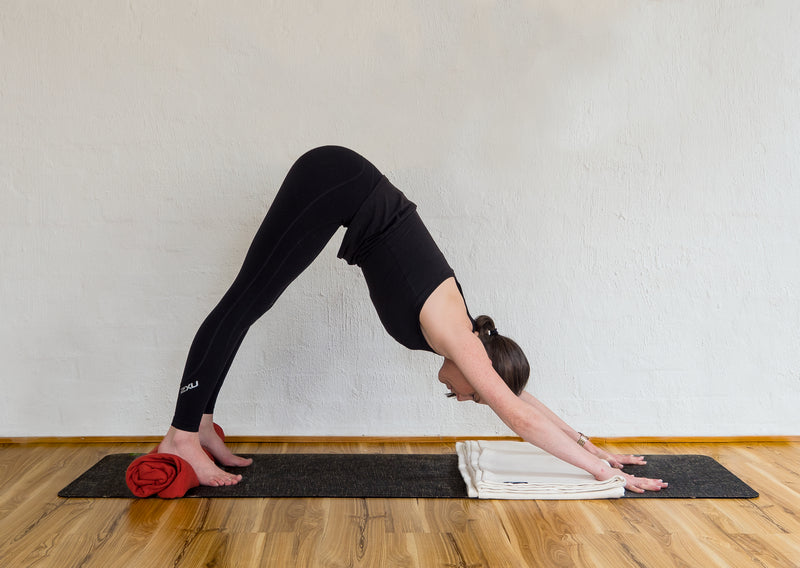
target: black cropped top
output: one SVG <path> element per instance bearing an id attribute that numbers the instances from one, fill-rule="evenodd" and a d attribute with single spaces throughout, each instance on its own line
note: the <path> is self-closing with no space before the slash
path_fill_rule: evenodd
<path id="1" fill-rule="evenodd" d="M 384 327 L 393 338 L 409 349 L 433 351 L 422 334 L 419 317 L 423 304 L 437 287 L 454 273 L 417 213 L 415 204 L 383 177 L 349 222 L 338 255 L 352 265 L 358 265 L 363 271 L 371 299 Z"/>

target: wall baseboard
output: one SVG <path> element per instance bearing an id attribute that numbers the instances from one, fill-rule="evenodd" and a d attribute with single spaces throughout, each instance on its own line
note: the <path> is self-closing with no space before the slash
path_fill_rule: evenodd
<path id="1" fill-rule="evenodd" d="M 372 443 L 379 444 L 407 444 L 444 443 L 453 444 L 459 441 L 475 439 L 494 440 L 520 440 L 520 438 L 507 436 L 453 436 L 431 437 L 403 437 L 345 436 L 230 436 L 225 440 L 231 443 L 322 444 Z M 648 437 L 591 437 L 592 441 L 598 444 L 686 444 L 696 443 L 701 444 L 720 443 L 800 443 L 800 435 L 792 436 L 758 436 L 670 436 Z M 0 445 L 69 444 L 156 444 L 163 439 L 159 436 L 81 436 L 79 437 L 0 437 Z"/>

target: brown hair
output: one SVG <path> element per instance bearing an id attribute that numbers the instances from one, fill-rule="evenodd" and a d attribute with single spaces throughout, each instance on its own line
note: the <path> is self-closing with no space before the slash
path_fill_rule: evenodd
<path id="1" fill-rule="evenodd" d="M 493 367 L 515 395 L 519 396 L 527 384 L 530 373 L 530 365 L 523 351 L 515 341 L 498 333 L 492 318 L 486 315 L 480 315 L 474 321 L 474 331 L 478 331 L 478 335 L 491 361 Z"/>

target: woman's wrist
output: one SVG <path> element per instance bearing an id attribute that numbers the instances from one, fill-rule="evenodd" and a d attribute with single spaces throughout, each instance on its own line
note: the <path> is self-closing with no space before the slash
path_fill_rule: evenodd
<path id="1" fill-rule="evenodd" d="M 612 476 L 612 471 L 606 462 L 598 458 L 594 470 L 589 472 L 598 480 L 603 480 L 607 479 Z"/>
<path id="2" fill-rule="evenodd" d="M 590 439 L 583 434 L 579 433 L 579 435 L 584 437 L 584 442 L 582 445 L 577 439 L 576 441 L 581 447 L 590 453 L 602 459 L 603 459 L 606 454 L 601 449 L 594 445 Z"/>

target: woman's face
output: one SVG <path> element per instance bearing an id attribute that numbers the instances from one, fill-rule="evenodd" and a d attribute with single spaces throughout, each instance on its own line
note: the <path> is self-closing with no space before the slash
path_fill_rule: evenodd
<path id="1" fill-rule="evenodd" d="M 438 374 L 438 380 L 444 384 L 455 397 L 459 401 L 473 401 L 477 403 L 481 403 L 479 396 L 471 386 L 453 361 L 446 358 Z"/>

